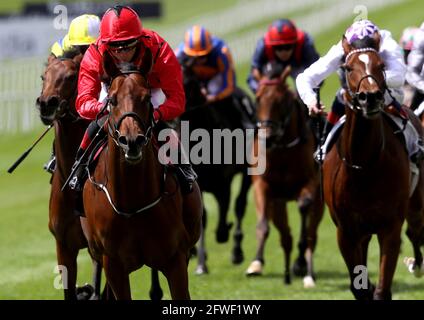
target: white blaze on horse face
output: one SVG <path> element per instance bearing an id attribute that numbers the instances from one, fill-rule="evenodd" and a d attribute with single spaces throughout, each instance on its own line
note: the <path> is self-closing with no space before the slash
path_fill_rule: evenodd
<path id="1" fill-rule="evenodd" d="M 369 56 L 366 54 L 362 54 L 358 57 L 360 61 L 361 61 L 365 64 L 366 72 L 367 75 L 370 75 L 369 64 Z M 374 84 L 376 82 L 370 77 L 368 77 L 368 81 L 370 84 Z"/>

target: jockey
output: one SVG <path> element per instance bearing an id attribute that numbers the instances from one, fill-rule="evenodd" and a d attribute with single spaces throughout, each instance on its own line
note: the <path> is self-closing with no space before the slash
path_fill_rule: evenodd
<path id="1" fill-rule="evenodd" d="M 420 30 L 420 29 L 416 27 L 408 27 L 403 30 L 399 43 L 403 51 L 405 64 L 407 64 L 409 54 L 412 49 L 415 34 Z"/>
<path id="2" fill-rule="evenodd" d="M 361 48 L 364 44 L 368 47 L 373 47 L 377 49 L 384 62 L 386 69 L 385 68 L 386 83 L 388 88 L 385 92 L 385 105 L 394 107 L 402 115 L 401 106 L 398 101 L 403 101 L 403 94 L 402 87 L 405 81 L 406 66 L 403 60 L 402 51 L 399 45 L 392 37 L 390 32 L 385 30 L 379 30 L 370 20 L 361 20 L 353 23 L 346 31 L 343 38 L 352 46 L 356 48 Z M 318 107 L 316 95 L 313 89 L 318 86 L 328 76 L 339 69 L 345 61 L 345 54 L 343 49 L 341 40 L 329 50 L 327 54 L 322 57 L 297 77 L 296 82 L 298 91 L 301 98 L 308 108 L 311 115 L 321 114 L 325 106 Z M 344 92 L 347 88 L 345 77 L 341 75 L 342 87 L 338 92 L 333 103 L 332 110 L 328 115 L 324 133 L 326 136 L 334 125 L 345 112 L 345 107 L 343 99 Z M 416 149 L 419 153 L 410 157 L 421 158 L 422 154 L 422 148 L 420 142 L 419 135 L 414 128 L 412 134 L 416 139 Z"/>
<path id="3" fill-rule="evenodd" d="M 134 10 L 126 6 L 116 5 L 105 12 L 100 25 L 100 35 L 96 42 L 88 48 L 81 63 L 78 84 L 78 95 L 76 101 L 76 110 L 83 119 L 93 120 L 88 127 L 76 156 L 77 160 L 74 166 L 86 159 L 80 159 L 98 132 L 104 137 L 107 133 L 100 129 L 106 121 L 105 116 L 96 121 L 96 117 L 108 101 L 99 101 L 102 85 L 107 86 L 100 81 L 104 75 L 102 64 L 103 55 L 107 50 L 116 62 L 135 62 L 140 60 L 146 50 L 150 50 L 155 60 L 151 71 L 148 75 L 148 80 L 152 88 L 152 104 L 156 107 L 153 114 L 155 122 L 163 126 L 163 122 L 172 120 L 180 115 L 184 111 L 185 103 L 185 96 L 182 84 L 181 68 L 169 44 L 154 31 L 143 28 L 138 15 Z M 177 173 L 184 184 L 180 185 L 184 193 L 190 192 L 196 175 L 189 164 L 174 164 L 177 169 Z M 86 164 L 79 166 L 69 184 L 71 188 L 78 191 L 82 189 Z M 155 106 L 155 102 L 161 99 L 165 100 Z"/>
<path id="4" fill-rule="evenodd" d="M 251 72 L 248 77 L 247 81 L 251 90 L 256 93 L 261 79 L 264 73 L 265 66 L 270 62 L 281 64 L 284 69 L 287 65 L 291 65 L 292 71 L 291 76 L 295 79 L 297 75 L 304 71 L 308 67 L 320 57 L 315 48 L 312 37 L 307 33 L 299 29 L 289 19 L 280 19 L 273 22 L 264 36 L 258 41 L 252 61 L 251 68 Z"/>
<path id="5" fill-rule="evenodd" d="M 84 54 L 90 44 L 95 42 L 99 34 L 100 20 L 98 16 L 89 14 L 84 14 L 73 19 L 70 24 L 68 33 L 61 39 L 54 43 L 51 49 L 51 55 L 57 58 L 62 56 L 65 52 L 73 49 L 77 49 Z M 44 166 L 44 170 L 50 173 L 54 172 L 56 163 L 56 159 L 53 151 L 49 161 Z"/>
<path id="6" fill-rule="evenodd" d="M 413 27 L 408 27 L 403 30 L 399 43 L 403 51 L 404 60 L 405 64 L 408 64 L 408 57 L 412 48 L 413 44 L 414 35 L 419 31 L 419 28 Z M 407 106 L 407 107 L 411 107 L 413 99 L 417 94 L 415 88 L 413 87 L 406 81 L 403 87 L 404 93 L 404 97 L 403 104 Z M 413 108 L 416 109 L 417 105 Z"/>
<path id="7" fill-rule="evenodd" d="M 210 103 L 230 97 L 233 93 L 235 89 L 236 78 L 234 66 L 230 50 L 223 40 L 211 35 L 204 27 L 196 25 L 185 32 L 185 41 L 181 43 L 176 51 L 176 55 L 179 61 L 182 66 L 189 67 L 197 79 L 204 85 L 204 93 L 207 103 Z"/>
<path id="8" fill-rule="evenodd" d="M 423 22 L 420 28 L 414 35 L 414 38 L 412 48 L 410 53 L 408 57 L 408 64 L 407 68 L 406 79 L 409 84 L 416 89 L 411 105 L 411 109 L 417 109 L 415 113 L 422 114 L 424 107 L 423 100 L 424 102 L 424 24 Z"/>
<path id="9" fill-rule="evenodd" d="M 89 14 L 84 14 L 73 19 L 70 24 L 68 33 L 61 39 L 54 43 L 51 49 L 51 53 L 56 57 L 62 56 L 64 52 L 72 48 L 79 48 L 81 53 L 85 53 L 85 52 L 90 44 L 95 42 L 98 36 L 99 32 L 100 20 L 98 16 Z"/>

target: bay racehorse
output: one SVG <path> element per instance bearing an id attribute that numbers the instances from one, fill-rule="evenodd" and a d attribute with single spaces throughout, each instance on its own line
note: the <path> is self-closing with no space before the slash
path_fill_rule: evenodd
<path id="1" fill-rule="evenodd" d="M 161 271 L 167 278 L 172 299 L 189 299 L 188 278 L 187 268 L 190 250 L 199 239 L 202 209 L 199 187 L 194 183 L 192 193 L 182 196 L 177 180 L 170 170 L 159 162 L 153 135 L 153 108 L 150 102 L 150 89 L 146 78 L 154 60 L 147 49 L 140 67 L 128 65 L 121 70 L 116 66 L 111 56 L 106 51 L 103 63 L 104 69 L 110 79 L 109 97 L 110 101 L 110 112 L 104 127 L 108 134 L 107 148 L 100 154 L 97 165 L 84 187 L 83 196 L 87 220 L 84 228 L 90 247 L 96 258 L 102 261 L 108 283 L 116 299 L 131 299 L 129 274 L 145 265 Z"/>
<path id="2" fill-rule="evenodd" d="M 291 71 L 290 66 L 278 71 L 272 70 L 273 76 L 265 76 L 260 83 L 260 87 L 257 92 L 257 123 L 259 129 L 264 131 L 264 136 L 258 133 L 255 137 L 253 149 L 256 155 L 260 151 L 259 146 L 265 138 L 266 146 L 266 168 L 263 173 L 252 177 L 255 197 L 257 220 L 256 233 L 258 244 L 256 255 L 246 272 L 248 276 L 262 274 L 264 262 L 264 247 L 270 231 L 269 220 L 273 221 L 280 235 L 280 243 L 285 255 L 284 280 L 288 285 L 291 281 L 290 258 L 292 247 L 292 237 L 288 221 L 287 202 L 291 200 L 297 200 L 299 210 L 301 214 L 301 226 L 300 239 L 298 244 L 299 254 L 293 268 L 296 275 L 304 276 L 304 287 L 311 287 L 315 285 L 313 267 L 313 254 L 317 240 L 317 230 L 323 214 L 323 202 L 320 197 L 318 173 L 317 166 L 313 158 L 313 152 L 315 148 L 315 141 L 304 106 L 297 98 L 295 93 L 286 85 L 286 80 Z"/>
<path id="3" fill-rule="evenodd" d="M 42 91 L 36 102 L 42 122 L 46 125 L 53 123 L 55 128 L 54 151 L 56 158 L 56 167 L 51 179 L 51 187 L 49 207 L 49 228 L 56 240 L 56 248 L 58 265 L 66 267 L 67 279 L 63 279 L 63 283 L 67 283 L 68 289 L 64 289 L 65 299 L 77 299 L 75 290 L 77 277 L 77 257 L 79 250 L 88 247 L 81 227 L 79 214 L 76 210 L 77 206 L 77 198 L 72 190 L 66 188 L 62 193 L 61 188 L 69 175 L 74 161 L 76 152 L 88 123 L 79 117 L 75 109 L 75 102 L 77 91 L 77 82 L 80 62 L 83 56 L 79 51 L 70 51 L 60 58 L 50 56 L 44 73 L 42 77 L 43 82 Z M 98 297 L 100 290 L 100 284 L 101 266 L 93 260 L 94 268 L 93 281 L 95 289 L 93 298 Z M 83 292 L 90 290 L 89 285 L 78 289 L 82 296 Z"/>
<path id="4" fill-rule="evenodd" d="M 236 225 L 233 237 L 234 241 L 231 258 L 232 264 L 239 264 L 243 262 L 244 258 L 242 247 L 243 234 L 242 229 L 242 220 L 246 211 L 247 196 L 251 183 L 251 177 L 247 174 L 248 162 L 236 164 L 235 147 L 224 149 L 224 153 L 231 152 L 234 163 L 225 164 L 220 157 L 221 163 L 193 163 L 193 167 L 198 175 L 198 181 L 201 191 L 212 193 L 218 204 L 219 215 L 218 225 L 216 231 L 216 239 L 218 243 L 224 243 L 228 241 L 232 223 L 227 223 L 227 218 L 231 196 L 231 186 L 234 178 L 237 174 L 241 173 L 241 186 L 235 204 Z M 189 123 L 190 133 L 196 130 L 205 130 L 211 138 L 215 130 L 228 130 L 232 132 L 243 129 L 242 118 L 240 111 L 235 105 L 235 101 L 232 96 L 206 105 L 206 99 L 202 92 L 202 87 L 189 66 L 182 64 L 183 70 L 183 80 L 186 97 L 186 111 L 179 120 Z M 208 268 L 206 264 L 206 252 L 205 233 L 207 222 L 206 208 L 204 209 L 201 238 L 197 247 L 198 263 L 195 273 L 200 274 L 208 273 Z M 209 151 L 209 159 L 215 159 L 212 146 Z M 243 102 L 252 105 L 246 94 Z M 190 150 L 198 142 L 190 141 Z M 244 151 L 241 147 L 237 145 L 238 151 Z M 237 88 L 237 93 L 241 90 Z"/>
<path id="5" fill-rule="evenodd" d="M 386 88 L 384 64 L 376 48 L 371 47 L 359 49 L 352 48 L 344 38 L 343 45 L 346 56 L 344 67 L 346 71 L 347 89 L 345 94 L 346 108 L 346 121 L 340 135 L 325 158 L 323 165 L 325 200 L 329 208 L 331 216 L 337 228 L 337 237 L 339 248 L 347 266 L 351 282 L 350 289 L 356 299 L 391 299 L 391 287 L 398 259 L 401 240 L 401 228 L 406 217 L 408 222 L 408 235 L 416 251 L 418 268 L 421 264 L 422 258 L 419 248 L 423 243 L 423 180 L 421 163 L 418 185 L 414 191 L 410 190 L 410 161 L 402 140 L 397 135 L 401 130 L 394 128 L 387 114 L 383 111 Z M 377 286 L 372 285 L 366 272 L 367 260 L 368 245 L 373 234 L 377 234 L 380 251 L 379 278 Z M 422 130 L 417 119 L 409 111 L 409 118 L 422 136 Z M 357 278 L 365 276 L 365 280 L 359 282 Z"/>

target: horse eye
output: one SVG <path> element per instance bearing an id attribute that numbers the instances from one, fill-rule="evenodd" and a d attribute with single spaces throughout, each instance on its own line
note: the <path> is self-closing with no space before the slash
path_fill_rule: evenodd
<path id="1" fill-rule="evenodd" d="M 117 104 L 117 100 L 116 96 L 112 96 L 110 99 L 110 105 L 112 106 L 116 106 Z"/>
<path id="2" fill-rule="evenodd" d="M 44 75 L 41 75 L 40 77 L 43 82 L 45 79 Z"/>

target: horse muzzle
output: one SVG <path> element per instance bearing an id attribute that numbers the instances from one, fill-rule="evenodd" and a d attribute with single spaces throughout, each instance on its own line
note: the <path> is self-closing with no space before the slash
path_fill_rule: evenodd
<path id="1" fill-rule="evenodd" d="M 380 91 L 375 92 L 367 92 L 369 93 L 362 92 L 357 95 L 357 100 L 360 107 L 362 111 L 362 115 L 367 119 L 372 119 L 376 118 L 383 109 L 384 105 L 384 94 Z"/>
<path id="2" fill-rule="evenodd" d="M 135 137 L 128 137 L 124 135 L 120 135 L 118 138 L 118 143 L 120 147 L 124 152 L 125 160 L 130 164 L 134 165 L 140 162 L 142 159 L 143 152 L 142 151 L 143 147 L 146 143 L 146 137 L 140 134 Z"/>
<path id="3" fill-rule="evenodd" d="M 64 114 L 67 107 L 67 102 L 64 100 L 60 100 L 59 96 L 51 96 L 45 99 L 41 96 L 37 98 L 36 103 L 40 113 L 40 118 L 44 125 L 50 125 L 57 117 L 61 117 Z"/>

